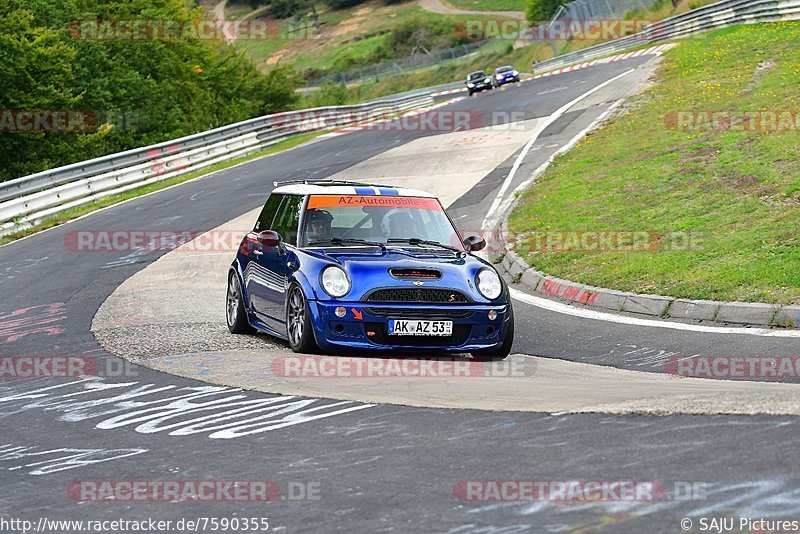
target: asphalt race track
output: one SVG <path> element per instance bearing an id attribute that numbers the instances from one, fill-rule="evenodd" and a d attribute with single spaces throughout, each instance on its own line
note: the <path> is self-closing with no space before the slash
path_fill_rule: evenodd
<path id="1" fill-rule="evenodd" d="M 723 517 L 778 519 L 800 514 L 798 418 L 788 415 L 690 415 L 675 413 L 563 413 L 559 411 L 504 411 L 488 396 L 485 409 L 441 408 L 300 394 L 289 397 L 210 384 L 209 369 L 196 368 L 198 380 L 130 364 L 103 348 L 90 328 L 99 308 L 122 284 L 166 254 L 162 249 L 131 252 L 75 252 L 65 245 L 76 230 L 210 230 L 261 206 L 274 181 L 348 176 L 422 138 L 432 147 L 442 131 L 357 131 L 332 136 L 112 207 L 0 248 L 0 356 L 86 356 L 97 360 L 101 376 L 86 380 L 26 378 L 0 380 L 0 478 L 4 491 L 0 516 L 31 520 L 172 520 L 207 518 L 268 518 L 270 529 L 281 532 L 430 532 L 473 533 L 550 532 L 680 532 L 689 518 L 697 529 L 702 518 Z M 630 324 L 560 313 L 516 300 L 517 335 L 512 353 L 663 375 L 668 358 L 680 355 L 797 355 L 797 337 L 705 332 Z M 496 122 L 536 123 L 596 86 L 638 67 L 648 68 L 650 55 L 549 77 L 460 99 L 439 109 L 494 117 Z M 79 494 L 80 481 L 272 480 L 281 490 L 274 502 L 96 502 Z M 473 498 L 464 489 L 470 481 L 649 481 L 662 490 L 651 498 L 571 502 Z M 562 146 L 595 121 L 628 90 L 640 69 L 605 87 L 567 111 L 537 138 L 509 186 L 509 193 Z M 514 149 L 450 203 L 449 211 L 461 229 L 479 230 L 520 151 Z M 191 302 L 165 297 L 165 305 L 187 318 L 183 329 L 150 330 L 150 337 L 129 348 L 152 359 L 168 360 L 180 347 L 214 351 L 218 348 L 193 327 Z M 451 379 L 437 395 L 459 397 L 459 382 Z M 593 387 L 590 371 L 572 394 L 578 398 Z M 286 351 L 285 345 L 258 337 L 250 341 Z M 218 300 L 218 326 L 224 329 L 223 300 Z M 392 164 L 399 175 L 415 175 L 400 163 Z M 236 421 L 235 409 L 249 416 Z M 170 337 L 179 330 L 185 339 Z"/>

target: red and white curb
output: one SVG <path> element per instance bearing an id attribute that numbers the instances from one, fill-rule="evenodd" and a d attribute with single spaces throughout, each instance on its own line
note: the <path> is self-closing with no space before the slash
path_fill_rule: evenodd
<path id="1" fill-rule="evenodd" d="M 578 64 L 521 79 L 519 83 L 524 83 L 533 80 L 579 70 L 600 64 L 604 64 L 647 55 L 660 55 L 664 52 L 677 46 L 677 43 L 670 43 L 630 52 Z M 441 92 L 433 93 L 431 97 L 435 97 L 459 93 L 463 93 L 465 89 L 460 88 Z"/>
<path id="2" fill-rule="evenodd" d="M 326 138 L 339 136 L 347 133 L 369 129 L 377 125 L 388 123 L 403 118 L 413 117 L 454 103 L 462 100 L 466 97 L 460 97 L 452 98 L 432 105 L 412 110 L 399 116 L 382 119 L 344 128 L 320 136 L 320 138 Z"/>

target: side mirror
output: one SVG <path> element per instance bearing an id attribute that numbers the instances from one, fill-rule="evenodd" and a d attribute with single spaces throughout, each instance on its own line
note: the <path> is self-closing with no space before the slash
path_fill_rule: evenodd
<path id="1" fill-rule="evenodd" d="M 258 242 L 265 247 L 276 247 L 282 245 L 282 238 L 277 232 L 270 230 L 266 230 L 261 232 L 257 236 Z"/>
<path id="2" fill-rule="evenodd" d="M 486 242 L 484 238 L 480 236 L 474 235 L 473 236 L 469 236 L 464 239 L 463 243 L 466 249 L 471 252 L 479 251 L 485 248 Z"/>

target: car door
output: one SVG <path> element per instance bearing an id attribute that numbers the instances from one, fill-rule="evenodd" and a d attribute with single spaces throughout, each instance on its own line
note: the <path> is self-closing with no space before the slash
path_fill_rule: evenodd
<path id="1" fill-rule="evenodd" d="M 284 196 L 272 194 L 267 200 L 249 237 L 251 245 L 251 252 L 242 257 L 242 269 L 248 302 L 248 307 L 257 315 L 260 320 L 265 321 L 268 305 L 265 299 L 265 293 L 262 289 L 265 272 L 261 259 L 264 253 L 262 245 L 255 238 L 260 231 L 270 230 Z"/>
<path id="2" fill-rule="evenodd" d="M 285 312 L 287 276 L 288 272 L 287 261 L 287 246 L 296 246 L 298 231 L 298 226 L 303 197 L 299 195 L 276 195 L 281 197 L 280 202 L 270 228 L 260 228 L 259 232 L 268 229 L 275 231 L 282 237 L 283 243 L 279 246 L 266 247 L 261 245 L 260 254 L 255 255 L 254 261 L 258 264 L 251 270 L 255 272 L 252 297 L 261 319 L 269 326 L 280 332 L 285 329 Z"/>

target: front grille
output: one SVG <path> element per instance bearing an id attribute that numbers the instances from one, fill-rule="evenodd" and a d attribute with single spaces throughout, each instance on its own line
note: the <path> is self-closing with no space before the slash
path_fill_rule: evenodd
<path id="1" fill-rule="evenodd" d="M 461 304 L 470 302 L 470 300 L 461 292 L 444 288 L 425 288 L 415 287 L 413 288 L 389 288 L 376 290 L 367 295 L 366 301 L 371 302 L 399 302 Z"/>
<path id="2" fill-rule="evenodd" d="M 372 315 L 395 317 L 431 317 L 452 318 L 462 318 L 469 317 L 474 314 L 474 310 L 444 310 L 422 309 L 394 308 L 364 307 L 365 311 Z"/>
<path id="3" fill-rule="evenodd" d="M 367 336 L 368 340 L 376 344 L 385 345 L 428 346 L 456 346 L 464 344 L 469 337 L 471 330 L 471 325 L 453 325 L 453 335 L 444 337 L 442 336 L 404 336 L 388 335 L 385 323 L 378 323 L 368 322 L 364 324 L 365 332 L 374 332 L 372 336 Z"/>

